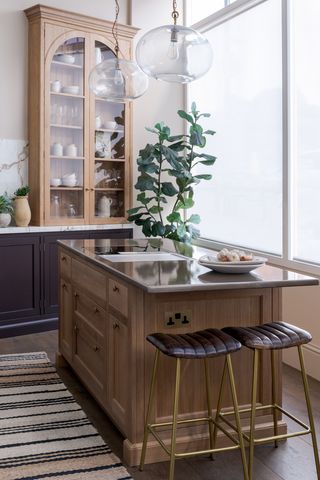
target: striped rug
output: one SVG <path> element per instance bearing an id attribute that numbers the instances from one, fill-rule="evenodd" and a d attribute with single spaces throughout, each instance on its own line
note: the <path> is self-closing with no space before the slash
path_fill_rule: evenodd
<path id="1" fill-rule="evenodd" d="M 5 355 L 0 356 L 0 479 L 9 480 L 65 479 L 76 480 L 123 480 L 132 478 L 116 456 L 110 450 L 65 386 L 45 353 L 36 353 Z"/>

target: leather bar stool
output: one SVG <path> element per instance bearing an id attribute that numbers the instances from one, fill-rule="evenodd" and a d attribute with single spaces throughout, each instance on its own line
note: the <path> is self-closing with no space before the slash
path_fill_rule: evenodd
<path id="1" fill-rule="evenodd" d="M 274 441 L 275 447 L 277 447 L 277 440 L 303 435 L 311 433 L 318 480 L 320 477 L 320 466 L 314 422 L 309 392 L 307 377 L 305 369 L 302 345 L 309 343 L 312 339 L 310 333 L 295 326 L 282 322 L 276 322 L 250 327 L 226 327 L 221 330 L 230 335 L 240 342 L 244 346 L 253 350 L 253 367 L 251 407 L 248 409 L 241 409 L 240 414 L 246 412 L 251 412 L 250 431 L 250 435 L 243 434 L 244 438 L 249 442 L 249 478 L 252 479 L 253 471 L 254 445 Z M 298 351 L 309 421 L 309 425 L 307 425 L 277 404 L 275 351 L 292 347 L 297 347 Z M 268 405 L 256 406 L 257 398 L 258 373 L 260 352 L 264 350 L 271 350 L 272 401 L 272 405 Z M 261 410 L 271 408 L 273 415 L 274 431 L 274 435 L 268 437 L 255 439 L 255 418 L 257 410 Z M 296 432 L 284 434 L 278 434 L 277 417 L 277 412 L 281 412 L 290 418 L 304 429 Z M 220 413 L 224 379 L 223 374 L 219 396 L 217 411 L 219 418 L 223 419 L 229 426 L 233 425 L 225 418 L 233 412 Z"/>
<path id="2" fill-rule="evenodd" d="M 240 448 L 245 480 L 248 480 L 248 474 L 244 444 L 241 428 L 237 398 L 230 354 L 237 351 L 241 348 L 241 344 L 230 336 L 218 329 L 207 329 L 202 331 L 186 334 L 171 334 L 157 333 L 147 336 L 147 340 L 156 347 L 155 357 L 145 424 L 143 444 L 141 455 L 140 470 L 143 470 L 147 446 L 148 434 L 151 433 L 170 457 L 169 480 L 174 480 L 175 459 L 200 454 L 212 454 L 216 452 Z M 208 416 L 186 420 L 178 420 L 181 359 L 202 359 L 204 367 Z M 235 415 L 237 439 L 228 431 L 212 415 L 211 396 L 210 392 L 208 366 L 208 358 L 216 357 L 225 355 L 225 365 L 224 370 L 228 372 Z M 173 413 L 172 421 L 164 423 L 150 423 L 155 394 L 155 389 L 160 353 L 175 358 L 176 368 Z M 176 453 L 176 434 L 178 425 L 205 421 L 208 422 L 210 443 L 210 447 L 206 450 L 183 453 Z M 219 429 L 233 441 L 234 445 L 215 449 L 213 445 L 214 439 L 214 429 Z M 172 426 L 170 449 L 166 446 L 155 430 L 162 426 Z"/>

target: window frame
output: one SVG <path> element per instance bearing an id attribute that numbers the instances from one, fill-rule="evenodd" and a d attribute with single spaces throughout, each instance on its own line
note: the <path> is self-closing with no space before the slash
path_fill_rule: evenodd
<path id="1" fill-rule="evenodd" d="M 290 0 L 281 0 L 282 32 L 281 38 L 282 60 L 282 123 L 283 127 L 282 134 L 282 176 L 283 180 L 282 189 L 283 200 L 282 205 L 282 255 L 277 255 L 261 250 L 250 249 L 254 254 L 267 256 L 272 264 L 300 272 L 320 276 L 320 264 L 316 262 L 309 262 L 293 258 L 292 239 L 294 234 L 292 217 L 293 213 L 293 197 L 292 193 L 293 177 L 293 126 L 292 103 L 293 94 L 290 74 L 292 70 L 290 61 L 291 57 L 291 47 L 292 43 Z M 204 34 L 208 31 L 255 7 L 270 0 L 237 0 L 230 4 L 230 0 L 225 0 L 225 7 L 191 26 L 196 30 Z M 200 237 L 194 243 L 200 246 L 204 246 L 216 250 L 226 247 L 246 248 L 240 245 L 234 245 Z M 188 85 L 186 85 L 184 94 L 185 108 L 187 109 L 191 101 Z M 184 0 L 185 18 L 188 19 L 188 11 L 187 0 Z"/>

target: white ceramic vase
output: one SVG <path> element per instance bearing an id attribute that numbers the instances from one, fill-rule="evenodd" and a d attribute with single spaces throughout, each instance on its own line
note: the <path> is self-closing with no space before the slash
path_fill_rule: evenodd
<path id="1" fill-rule="evenodd" d="M 11 222 L 11 217 L 10 213 L 0 213 L 0 227 L 5 228 L 3 227 L 8 227 Z"/>
<path id="2" fill-rule="evenodd" d="M 31 212 L 27 196 L 19 196 L 14 198 L 14 214 L 16 225 L 22 227 L 28 226 L 30 222 L 31 218 Z"/>

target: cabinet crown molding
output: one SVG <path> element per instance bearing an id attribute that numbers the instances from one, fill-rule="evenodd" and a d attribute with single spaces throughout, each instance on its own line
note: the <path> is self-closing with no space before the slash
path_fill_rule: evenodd
<path id="1" fill-rule="evenodd" d="M 38 4 L 24 10 L 25 14 L 30 22 L 35 22 L 41 20 L 58 21 L 59 23 L 63 22 L 70 25 L 72 28 L 85 26 L 97 31 L 97 32 L 112 33 L 112 28 L 113 22 L 79 13 L 72 12 L 43 5 Z M 129 39 L 133 38 L 139 30 L 138 28 L 128 25 L 117 23 L 118 34 Z"/>

